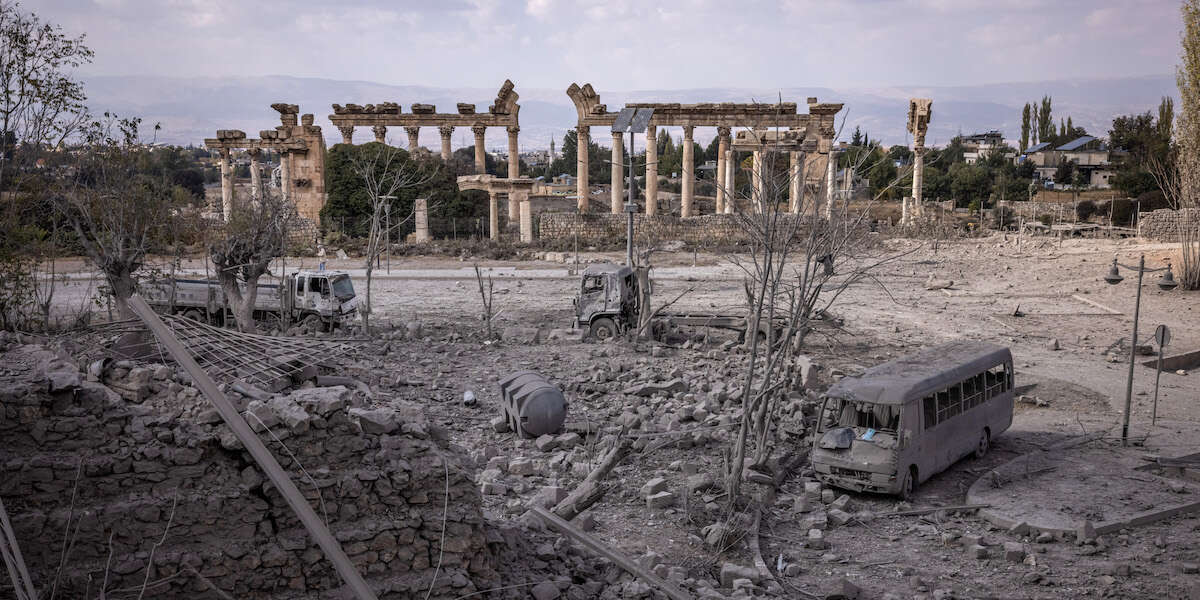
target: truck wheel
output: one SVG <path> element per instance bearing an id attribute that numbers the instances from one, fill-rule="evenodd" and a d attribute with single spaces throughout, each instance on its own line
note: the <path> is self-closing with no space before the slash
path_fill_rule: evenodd
<path id="1" fill-rule="evenodd" d="M 591 337 L 598 341 L 604 341 L 617 335 L 617 328 L 615 323 L 611 318 L 602 317 L 596 319 L 591 322 L 589 333 Z"/>
<path id="2" fill-rule="evenodd" d="M 189 310 L 183 313 L 183 315 L 186 318 L 197 322 L 204 323 L 205 321 L 201 312 L 196 310 Z"/>

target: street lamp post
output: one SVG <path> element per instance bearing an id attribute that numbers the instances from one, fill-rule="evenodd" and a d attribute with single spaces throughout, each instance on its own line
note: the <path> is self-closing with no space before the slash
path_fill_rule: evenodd
<path id="1" fill-rule="evenodd" d="M 1103 280 L 1114 286 L 1123 280 L 1118 267 L 1137 271 L 1138 278 L 1129 361 L 1123 422 L 1121 439 L 1123 447 L 1128 444 L 1128 438 L 1131 408 L 1133 378 L 1138 341 L 1138 329 L 1140 313 L 1140 304 L 1143 275 L 1148 272 L 1166 271 L 1158 283 L 1159 287 L 1167 292 L 1177 286 L 1169 262 L 1165 268 L 1147 269 L 1145 265 L 1145 258 L 1144 254 L 1140 257 L 1138 267 L 1120 264 L 1114 257 L 1110 270 Z"/>

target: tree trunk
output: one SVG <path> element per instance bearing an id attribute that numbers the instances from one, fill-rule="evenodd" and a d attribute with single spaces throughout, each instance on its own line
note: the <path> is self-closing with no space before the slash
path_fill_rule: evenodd
<path id="1" fill-rule="evenodd" d="M 112 294 L 118 309 L 118 313 L 121 319 L 133 319 L 134 315 L 128 306 L 128 300 L 135 290 L 135 285 L 133 281 L 131 273 L 125 270 L 115 273 L 106 273 L 108 282 L 112 290 Z"/>

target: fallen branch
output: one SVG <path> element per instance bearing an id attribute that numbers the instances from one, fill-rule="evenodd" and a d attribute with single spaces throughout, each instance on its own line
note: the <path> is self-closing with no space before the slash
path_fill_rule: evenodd
<path id="1" fill-rule="evenodd" d="M 600 499 L 606 492 L 606 488 L 601 484 L 609 474 L 631 450 L 632 444 L 629 439 L 622 436 L 608 452 L 597 467 L 590 472 L 583 482 L 564 499 L 553 508 L 553 512 L 559 517 L 568 521 L 574 518 Z"/>
<path id="2" fill-rule="evenodd" d="M 941 511 L 956 511 L 975 510 L 985 508 L 989 508 L 991 504 L 977 504 L 973 505 L 963 505 L 940 507 L 931 507 L 909 510 L 877 514 L 878 517 L 901 516 L 917 516 L 930 514 Z"/>
<path id="3" fill-rule="evenodd" d="M 560 518 L 552 512 L 536 505 L 531 507 L 531 511 L 543 520 L 546 524 L 591 550 L 613 562 L 626 571 L 661 591 L 672 600 L 691 600 L 692 596 L 675 585 L 660 578 L 620 552 L 612 548 Z"/>

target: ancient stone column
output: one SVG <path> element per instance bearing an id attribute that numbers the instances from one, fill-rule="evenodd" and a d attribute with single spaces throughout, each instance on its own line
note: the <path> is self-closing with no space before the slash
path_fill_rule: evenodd
<path id="1" fill-rule="evenodd" d="M 280 152 L 280 187 L 282 200 L 286 201 L 292 201 L 291 163 L 292 153 L 288 152 Z"/>
<path id="2" fill-rule="evenodd" d="M 419 135 L 420 127 L 416 126 L 408 126 L 404 128 L 407 135 L 408 141 L 408 149 L 410 153 L 416 151 L 419 146 Z"/>
<path id="3" fill-rule="evenodd" d="M 430 241 L 430 235 L 428 219 L 428 208 L 427 199 L 423 198 L 418 198 L 414 200 L 415 243 L 424 243 Z"/>
<path id="4" fill-rule="evenodd" d="M 736 166 L 735 154 L 733 150 L 727 150 L 725 154 L 725 180 L 729 189 L 725 202 L 725 214 L 732 214 L 735 212 L 736 196 L 735 192 L 736 176 Z"/>
<path id="5" fill-rule="evenodd" d="M 520 202 L 519 212 L 520 230 L 520 238 L 523 243 L 532 243 L 534 239 L 533 232 L 533 224 L 531 203 L 528 199 Z"/>
<path id="6" fill-rule="evenodd" d="M 455 128 L 452 126 L 443 125 L 438 127 L 439 132 L 441 139 L 441 154 L 443 162 L 448 163 L 451 159 L 452 154 L 451 147 L 451 137 Z"/>
<path id="7" fill-rule="evenodd" d="M 255 200 L 259 199 L 262 191 L 261 166 L 259 161 L 262 151 L 258 148 L 252 148 L 247 151 L 250 157 L 251 193 L 251 198 Z"/>
<path id="8" fill-rule="evenodd" d="M 219 154 L 219 162 L 221 186 L 222 210 L 223 220 L 228 221 L 231 215 L 233 199 L 233 180 L 230 159 L 230 150 L 227 148 L 221 148 Z"/>
<path id="9" fill-rule="evenodd" d="M 474 135 L 474 142 L 475 174 L 486 174 L 486 159 L 485 140 L 486 126 L 482 125 L 475 125 L 471 128 Z"/>
<path id="10" fill-rule="evenodd" d="M 611 153 L 611 213 L 616 214 L 622 213 L 623 208 L 624 198 L 623 147 L 623 132 L 613 132 L 612 148 Z"/>
<path id="11" fill-rule="evenodd" d="M 763 190 L 764 184 L 762 176 L 763 160 L 763 154 L 761 150 L 756 150 L 752 152 L 752 171 L 751 175 L 752 191 L 752 208 L 755 213 L 761 213 L 763 210 Z"/>
<path id="12" fill-rule="evenodd" d="M 379 143 L 386 143 L 387 127 L 383 125 L 376 125 L 372 127 L 372 131 L 374 135 L 375 141 Z"/>
<path id="13" fill-rule="evenodd" d="M 694 126 L 687 125 L 683 127 L 684 133 L 683 138 L 681 206 L 681 217 L 689 217 L 693 216 L 694 209 L 693 205 L 694 201 L 693 195 L 694 187 L 694 147 L 693 138 Z"/>
<path id="14" fill-rule="evenodd" d="M 342 136 L 344 144 L 353 144 L 352 140 L 354 131 L 354 125 L 342 125 L 337 127 Z"/>
<path id="15" fill-rule="evenodd" d="M 789 212 L 796 214 L 800 213 L 802 202 L 803 175 L 802 170 L 802 153 L 797 151 L 791 151 L 789 154 Z"/>
<path id="16" fill-rule="evenodd" d="M 577 129 L 577 208 L 580 213 L 588 211 L 590 197 L 590 189 L 588 177 L 590 134 L 590 127 L 581 125 Z"/>
<path id="17" fill-rule="evenodd" d="M 520 204 L 528 200 L 529 192 L 523 189 L 510 191 L 508 195 L 508 218 L 510 223 L 516 223 L 520 215 Z"/>
<path id="18" fill-rule="evenodd" d="M 914 148 L 913 179 L 912 195 L 914 211 L 918 217 L 924 217 L 923 194 L 923 163 L 924 147 L 919 146 Z"/>
<path id="19" fill-rule="evenodd" d="M 657 137 L 655 125 L 648 125 L 646 133 L 646 165 L 645 169 L 646 187 L 645 212 L 646 216 L 656 216 L 657 210 L 658 174 Z"/>
<path id="20" fill-rule="evenodd" d="M 516 179 L 520 177 L 518 136 L 520 128 L 516 126 L 511 126 L 506 128 L 508 135 L 508 178 Z M 517 215 L 513 215 L 514 220 Z"/>
<path id="21" fill-rule="evenodd" d="M 717 128 L 718 134 L 718 156 L 716 176 L 715 209 L 717 214 L 721 214 L 726 212 L 726 189 L 727 184 L 726 173 L 726 166 L 727 154 L 730 141 L 731 128 L 726 126 L 720 126 Z"/>
<path id="22" fill-rule="evenodd" d="M 499 210 L 498 203 L 497 192 L 493 191 L 489 191 L 489 224 L 490 238 L 494 241 L 499 241 L 499 223 L 498 214 Z"/>
<path id="23" fill-rule="evenodd" d="M 836 177 L 837 153 L 831 149 L 828 155 L 827 163 L 826 184 L 826 195 L 825 218 L 831 220 L 833 209 L 836 185 Z"/>

